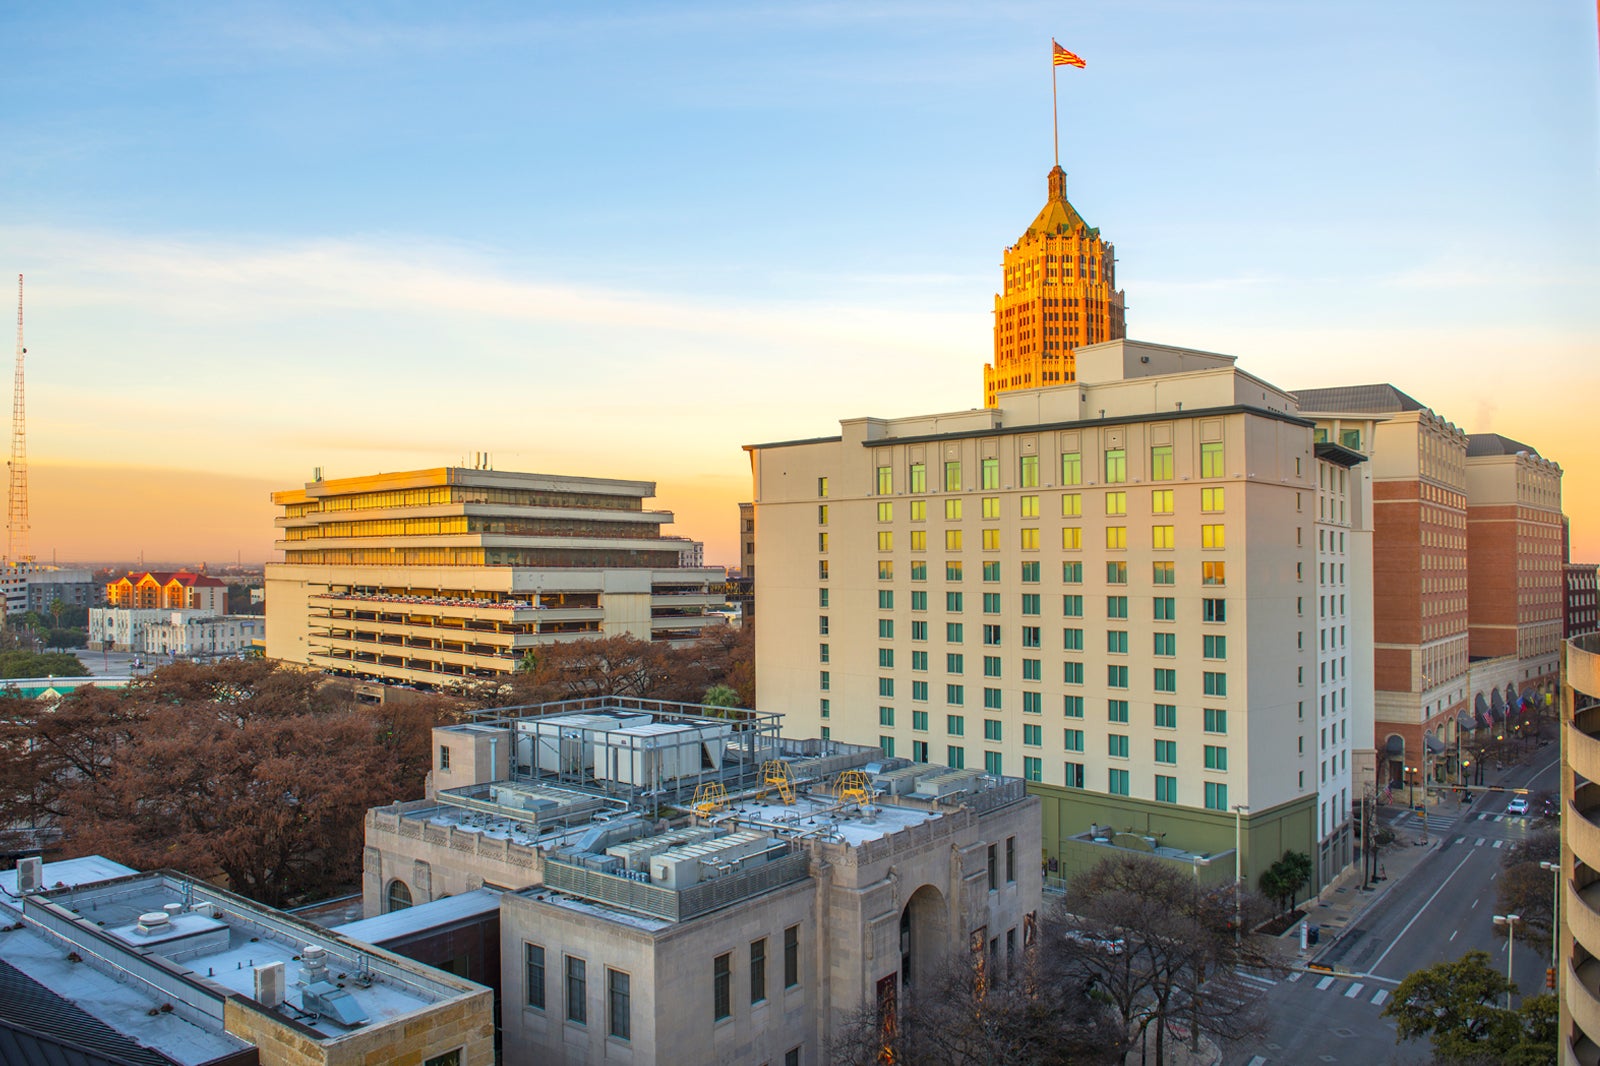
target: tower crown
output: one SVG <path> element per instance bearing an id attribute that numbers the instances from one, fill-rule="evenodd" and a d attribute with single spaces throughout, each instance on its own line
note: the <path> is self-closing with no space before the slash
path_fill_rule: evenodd
<path id="1" fill-rule="evenodd" d="M 1025 232 L 1024 238 L 1043 234 L 1060 235 L 1074 234 L 1081 226 L 1091 236 L 1098 236 L 1098 229 L 1088 227 L 1086 222 L 1068 200 L 1066 189 L 1066 172 L 1057 164 L 1048 174 L 1048 197 L 1046 203 Z"/>

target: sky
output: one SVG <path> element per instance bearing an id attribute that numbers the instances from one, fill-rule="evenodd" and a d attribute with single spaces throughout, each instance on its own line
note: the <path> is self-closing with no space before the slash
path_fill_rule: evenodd
<path id="1" fill-rule="evenodd" d="M 1131 338 L 1234 354 L 1242 368 L 1287 389 L 1390 380 L 1469 432 L 1502 432 L 1562 464 L 1576 558 L 1600 560 L 1600 448 L 1592 431 L 1600 385 L 1600 123 L 1595 6 L 1587 0 L 1085 1 L 1074 3 L 623 3 L 593 4 L 51 3 L 0 8 L 0 280 L 25 274 L 31 549 L 39 559 L 248 562 L 274 559 L 271 493 L 312 479 L 462 463 L 485 451 L 499 469 L 654 480 L 673 532 L 706 541 L 708 562 L 737 563 L 737 502 L 751 494 L 746 444 L 836 433 L 838 420 L 979 407 L 1001 256 L 1043 204 L 1051 158 L 1050 38 L 1088 62 L 1059 72 L 1061 152 L 1073 205 L 1115 245 Z"/>

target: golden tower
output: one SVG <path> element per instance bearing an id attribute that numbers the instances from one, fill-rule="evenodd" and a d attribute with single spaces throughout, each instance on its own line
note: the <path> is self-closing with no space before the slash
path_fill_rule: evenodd
<path id="1" fill-rule="evenodd" d="M 1004 251 L 1004 291 L 995 297 L 993 363 L 984 367 L 985 407 L 995 407 L 1000 392 L 1069 383 L 1075 380 L 1075 349 L 1081 346 L 1126 337 L 1123 293 L 1115 289 L 1114 247 L 1088 226 L 1066 198 L 1066 173 L 1057 164 L 1048 175 L 1049 200 L 1017 242 Z"/>

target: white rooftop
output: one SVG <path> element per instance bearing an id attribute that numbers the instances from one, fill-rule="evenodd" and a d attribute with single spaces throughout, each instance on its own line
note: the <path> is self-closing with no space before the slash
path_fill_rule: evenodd
<path id="1" fill-rule="evenodd" d="M 501 893 L 491 889 L 481 888 L 476 890 L 333 927 L 332 931 L 348 938 L 374 944 L 381 944 L 399 937 L 498 911 Z"/>
<path id="2" fill-rule="evenodd" d="M 43 863 L 41 884 L 46 888 L 88 885 L 138 873 L 139 871 L 98 855 Z M 21 914 L 21 903 L 18 891 L 18 870 L 0 871 L 0 910 L 13 912 L 12 921 Z"/>

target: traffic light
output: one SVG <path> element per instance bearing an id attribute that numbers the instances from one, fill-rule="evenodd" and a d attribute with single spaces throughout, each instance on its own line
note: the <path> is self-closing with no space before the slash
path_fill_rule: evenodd
<path id="1" fill-rule="evenodd" d="M 1547 968 L 1546 975 L 1546 985 L 1547 989 L 1554 990 L 1556 987 L 1556 972 L 1555 968 Z"/>

